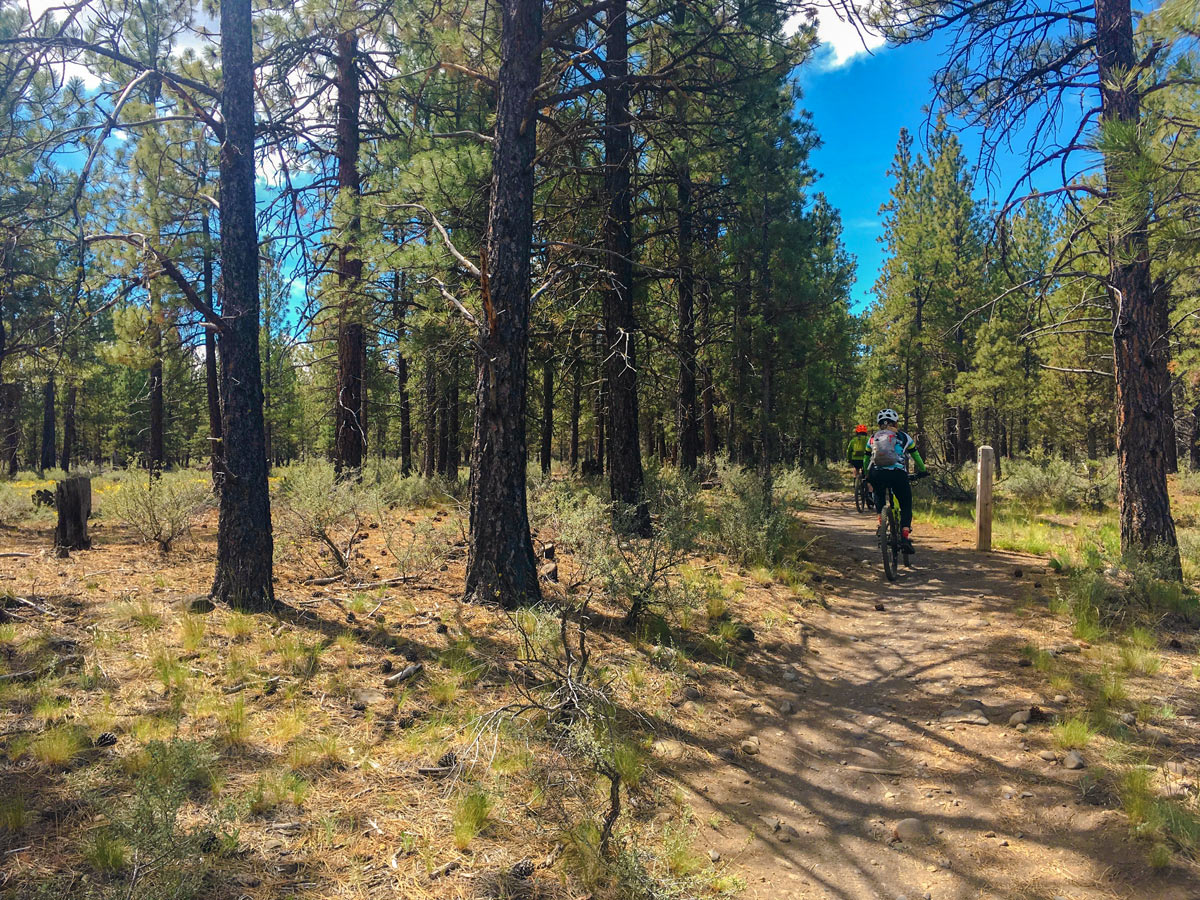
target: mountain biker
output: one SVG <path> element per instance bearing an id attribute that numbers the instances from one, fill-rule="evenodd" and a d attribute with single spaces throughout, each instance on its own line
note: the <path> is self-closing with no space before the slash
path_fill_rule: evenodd
<path id="1" fill-rule="evenodd" d="M 855 433 L 850 439 L 846 447 L 846 460 L 858 474 L 864 474 L 864 467 L 870 455 L 868 444 L 870 431 L 866 424 L 858 424 L 855 429 Z"/>
<path id="2" fill-rule="evenodd" d="M 846 458 L 849 464 L 856 470 L 861 471 L 869 456 L 868 443 L 870 431 L 865 424 L 858 424 L 855 429 L 855 434 L 850 439 L 846 447 Z"/>
<path id="3" fill-rule="evenodd" d="M 911 539 L 912 511 L 912 495 L 907 469 L 907 460 L 910 455 L 915 463 L 918 476 L 923 477 L 929 473 L 912 437 L 898 429 L 899 414 L 891 408 L 880 411 L 876 416 L 878 429 L 869 439 L 870 459 L 868 478 L 874 488 L 875 504 L 880 524 L 888 487 L 900 503 L 901 550 L 909 555 L 915 552 Z"/>

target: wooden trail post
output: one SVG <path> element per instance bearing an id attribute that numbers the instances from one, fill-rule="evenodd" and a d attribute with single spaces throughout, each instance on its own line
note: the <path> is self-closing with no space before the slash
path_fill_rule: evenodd
<path id="1" fill-rule="evenodd" d="M 57 524 L 55 532 L 55 552 L 58 557 L 66 558 L 71 550 L 79 550 L 90 549 L 91 543 L 87 531 L 87 523 L 91 509 L 91 481 L 89 477 L 81 476 L 74 476 L 57 483 L 55 494 L 55 504 L 57 512 Z"/>
<path id="2" fill-rule="evenodd" d="M 980 551 L 990 551 L 992 539 L 994 454 L 993 447 L 981 446 L 978 451 L 977 488 L 976 493 L 976 549 Z"/>

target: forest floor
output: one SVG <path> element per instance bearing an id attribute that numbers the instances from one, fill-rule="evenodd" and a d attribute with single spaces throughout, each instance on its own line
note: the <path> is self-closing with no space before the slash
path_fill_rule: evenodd
<path id="1" fill-rule="evenodd" d="M 250 616 L 194 605 L 211 578 L 216 519 L 211 512 L 166 556 L 101 515 L 90 551 L 55 560 L 46 517 L 0 530 L 0 676 L 0 897 L 167 897 L 172 865 L 195 881 L 177 895 L 210 898 L 624 898 L 634 889 L 580 852 L 580 822 L 608 792 L 604 778 L 577 768 L 536 722 L 482 728 L 520 697 L 528 660 L 520 634 L 550 646 L 557 633 L 554 614 L 540 610 L 523 619 L 459 601 L 464 552 L 462 511 L 441 502 L 365 523 L 355 557 L 366 579 L 387 577 L 405 544 L 394 529 L 430 528 L 438 556 L 416 584 L 311 584 L 298 560 L 277 563 L 280 613 Z M 919 523 L 915 566 L 888 585 L 874 543 L 873 516 L 856 514 L 846 492 L 820 493 L 802 517 L 803 560 L 785 577 L 703 554 L 690 567 L 728 592 L 735 621 L 699 612 L 671 627 L 677 650 L 621 627 L 618 608 L 597 608 L 590 649 L 628 723 L 635 754 L 619 831 L 622 847 L 648 851 L 641 864 L 672 889 L 635 896 L 911 900 L 1140 898 L 1196 900 L 1196 777 L 1200 756 L 1195 631 L 1079 641 L 1059 604 L 1066 577 L 1050 572 L 1045 558 L 1006 552 L 976 554 L 967 528 Z M 722 637 L 737 622 L 753 627 L 752 642 Z M 507 873 L 521 859 L 533 860 L 534 874 L 513 880 Z M 1152 850 L 1165 834 L 1178 841 L 1152 866 Z M 574 576 L 572 555 L 559 547 L 562 583 Z M 1146 838 L 1133 835 L 1133 817 L 1156 824 Z M 449 750 L 460 756 L 451 773 L 438 763 Z M 1185 811 L 1166 822 L 1165 796 Z M 1081 754 L 1082 768 L 1066 767 L 1071 750 Z M 414 661 L 424 670 L 396 683 Z M 1024 709 L 1029 724 L 1009 724 Z"/>
<path id="2" fill-rule="evenodd" d="M 1030 648 L 1049 650 L 1084 685 L 1088 670 L 1102 665 L 1103 649 L 1072 639 L 1069 623 L 1046 608 L 1055 586 L 1044 559 L 1006 552 L 979 554 L 965 529 L 918 529 L 915 566 L 887 585 L 874 543 L 873 517 L 857 514 L 845 494 L 824 494 L 804 516 L 828 581 L 824 605 L 809 607 L 793 640 L 771 646 L 751 664 L 747 679 L 727 692 L 727 726 L 720 735 L 690 736 L 697 745 L 739 747 L 717 768 L 702 759 L 677 769 L 703 819 L 713 817 L 707 845 L 748 874 L 748 896 L 767 898 L 1010 898 L 1195 898 L 1196 868 L 1149 869 L 1144 844 L 1135 840 L 1104 771 L 1114 755 L 1096 736 L 1081 751 L 1083 768 L 1066 769 L 1061 727 L 1089 702 L 1061 671 L 1052 684 L 1044 656 L 1032 666 Z M 1185 793 L 1200 762 L 1199 695 L 1190 671 L 1196 648 L 1189 645 L 1169 653 L 1157 675 L 1127 680 L 1127 708 L 1168 703 L 1187 715 L 1168 716 L 1169 728 L 1141 725 L 1129 731 L 1164 777 Z M 1035 707 L 1034 720 L 1021 730 L 1009 725 L 1012 714 Z"/>

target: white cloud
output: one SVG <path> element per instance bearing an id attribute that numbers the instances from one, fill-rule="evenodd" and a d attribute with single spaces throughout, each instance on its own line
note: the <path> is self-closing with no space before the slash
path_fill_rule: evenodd
<path id="1" fill-rule="evenodd" d="M 53 63 L 57 68 L 63 81 L 77 77 L 81 79 L 86 89 L 93 90 L 100 86 L 102 80 L 83 64 L 74 59 L 83 54 L 79 51 L 67 51 L 64 58 Z M 62 0 L 25 0 L 24 6 L 32 21 L 38 21 L 48 13 L 50 20 L 61 21 L 65 16 L 67 4 Z M 90 10 L 85 8 L 74 20 L 79 23 L 86 23 L 90 17 Z"/>
<path id="2" fill-rule="evenodd" d="M 828 5 L 822 3 L 817 10 L 817 33 L 821 46 L 818 55 L 820 61 L 826 68 L 839 68 L 859 56 L 882 47 L 885 43 L 883 36 L 862 26 L 851 22 Z M 796 29 L 807 16 L 802 14 L 794 17 L 785 24 L 785 32 L 790 33 Z"/>

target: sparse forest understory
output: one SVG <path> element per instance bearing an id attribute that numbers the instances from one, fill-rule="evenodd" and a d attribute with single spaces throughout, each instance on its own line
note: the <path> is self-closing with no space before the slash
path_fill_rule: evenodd
<path id="1" fill-rule="evenodd" d="M 1200 574 L 1200 114 L 1195 0 L 1004 3 L 659 0 L 323 3 L 78 0 L 57 6 L 0 0 L 0 776 L 0 894 L 110 898 L 297 896 L 685 897 L 738 894 L 766 876 L 700 846 L 737 819 L 718 810 L 702 823 L 680 761 L 750 765 L 760 746 L 735 730 L 758 714 L 734 695 L 771 685 L 810 647 L 807 618 L 855 602 L 816 516 L 851 500 L 844 453 L 853 427 L 895 407 L 935 474 L 916 490 L 916 529 L 950 548 L 969 539 L 978 447 L 997 451 L 996 547 L 1017 560 L 1012 615 L 1070 634 L 1078 667 L 1033 640 L 1019 663 L 1065 700 L 1021 723 L 1061 752 L 1089 752 L 1086 793 L 1118 809 L 1141 854 L 1128 883 L 1194 874 L 1200 843 L 1197 791 L 1147 776 L 1173 746 L 1189 778 L 1200 743 L 1192 716 L 1200 664 L 1159 652 L 1192 652 Z M 840 15 L 896 45 L 936 38 L 948 46 L 921 141 L 900 132 L 881 216 L 885 260 L 865 309 L 850 302 L 857 266 L 810 158 L 821 138 L 804 110 L 796 72 L 815 63 L 818 15 Z M 54 539 L 56 484 L 90 478 L 90 551 Z M 963 150 L 963 130 L 983 137 L 974 163 Z M 1008 556 L 981 563 L 993 581 Z"/>

